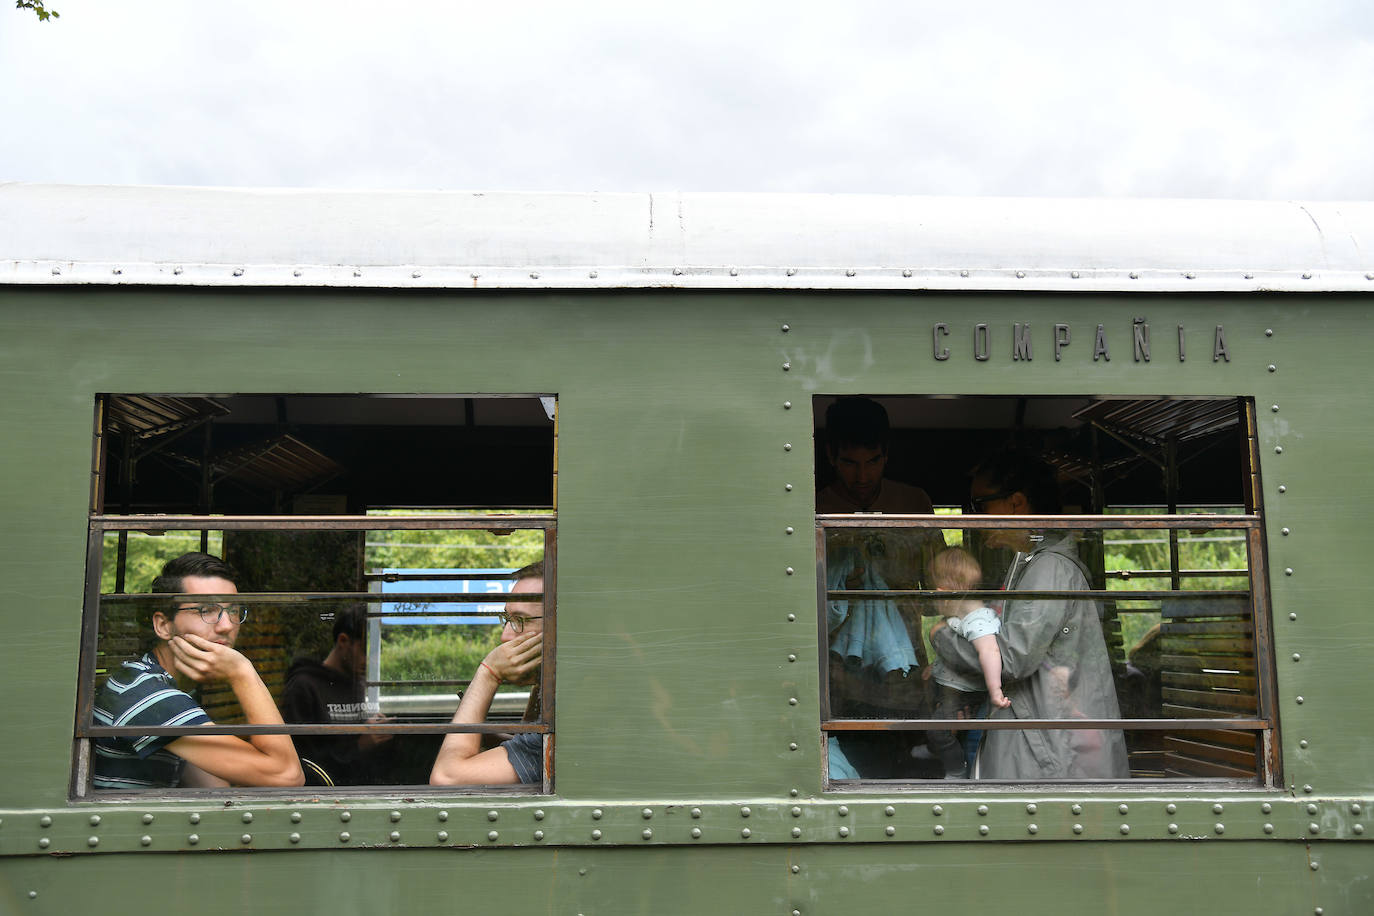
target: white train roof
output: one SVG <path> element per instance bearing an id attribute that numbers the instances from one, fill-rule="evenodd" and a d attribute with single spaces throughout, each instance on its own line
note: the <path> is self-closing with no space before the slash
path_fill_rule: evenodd
<path id="1" fill-rule="evenodd" d="M 724 193 L 511 193 L 352 191 L 43 185 L 0 182 L 0 284 L 57 284 L 488 289 L 669 288 L 724 289 L 1173 291 L 1374 291 L 1374 202 L 1272 202 L 1203 200 L 990 198 Z"/>

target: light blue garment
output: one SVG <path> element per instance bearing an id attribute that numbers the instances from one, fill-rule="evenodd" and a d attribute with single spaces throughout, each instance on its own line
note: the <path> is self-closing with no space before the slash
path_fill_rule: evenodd
<path id="1" fill-rule="evenodd" d="M 947 618 L 948 629 L 969 641 L 984 635 L 994 635 L 1000 631 L 1001 622 L 995 611 L 986 606 L 977 609 L 962 619 L 955 617 Z M 985 677 L 980 669 L 977 673 L 966 673 L 948 664 L 937 654 L 932 663 L 932 675 L 937 684 L 965 692 L 981 692 L 987 689 Z"/>
<path id="2" fill-rule="evenodd" d="M 976 639 L 989 635 L 994 635 L 1000 631 L 1000 620 L 994 610 L 985 606 L 974 610 L 961 619 L 957 618 L 949 620 L 949 626 L 971 642 Z"/>
<path id="3" fill-rule="evenodd" d="M 873 668 L 879 675 L 898 670 L 905 675 L 917 662 L 914 648 L 902 617 L 892 600 L 834 600 L 828 603 L 827 612 L 831 651 L 841 656 L 849 666 L 856 668 Z M 832 554 L 827 575 L 827 588 L 844 590 L 849 575 L 863 558 L 857 550 L 845 549 Z M 888 584 L 873 571 L 872 564 L 865 563 L 860 589 L 887 590 Z"/>
<path id="4" fill-rule="evenodd" d="M 857 779 L 861 778 L 858 772 L 847 759 L 840 747 L 838 739 L 831 735 L 827 740 L 827 752 L 829 768 L 829 779 Z"/>

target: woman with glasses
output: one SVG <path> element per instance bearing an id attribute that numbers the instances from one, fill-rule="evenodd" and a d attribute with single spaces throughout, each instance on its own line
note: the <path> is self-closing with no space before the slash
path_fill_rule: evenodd
<path id="1" fill-rule="evenodd" d="M 220 559 L 203 553 L 188 553 L 169 561 L 151 587 L 154 593 L 189 596 L 152 609 L 153 647 L 140 658 L 126 662 L 108 677 L 95 699 L 94 720 L 98 725 L 165 727 L 214 724 L 195 699 L 177 684 L 178 677 L 199 684 L 225 682 L 233 692 L 249 725 L 279 725 L 284 723 L 269 691 L 249 660 L 233 648 L 248 609 L 224 599 L 237 593 L 236 572 Z M 245 738 L 232 735 L 149 735 L 97 739 L 92 784 L 101 790 L 181 786 L 297 786 L 303 784 L 303 772 L 289 735 L 256 735 Z M 203 602 L 188 599 L 197 595 L 208 596 Z"/>
<path id="2" fill-rule="evenodd" d="M 984 545 L 1016 551 L 1006 582 L 1008 594 L 996 640 L 1001 654 L 1003 688 L 1012 705 L 992 711 L 991 719 L 1114 719 L 1120 716 L 1097 600 L 1063 598 L 1015 599 L 1014 592 L 1088 591 L 1088 573 L 1077 551 L 1072 530 L 1038 534 L 1029 528 L 998 528 L 985 531 Z M 1104 729 L 993 729 L 988 731 L 978 761 L 979 778 L 1012 780 L 1027 779 L 1127 778 L 1128 766 L 1123 732 Z M 970 494 L 973 511 L 991 515 L 1048 515 L 1060 512 L 1058 485 L 1052 468 L 1030 455 L 1007 451 L 986 460 L 974 471 Z M 980 671 L 977 651 L 940 622 L 931 631 L 931 644 L 944 663 L 975 676 Z"/>

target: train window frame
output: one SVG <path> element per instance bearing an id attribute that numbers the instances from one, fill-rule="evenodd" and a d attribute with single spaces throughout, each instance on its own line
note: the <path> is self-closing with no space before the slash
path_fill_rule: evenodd
<path id="1" fill-rule="evenodd" d="M 166 796 L 178 798 L 298 795 L 303 789 L 245 786 L 224 788 L 154 787 L 139 789 L 96 789 L 92 784 L 96 739 L 135 735 L 361 735 L 536 734 L 541 736 L 541 779 L 532 783 L 433 786 L 422 783 L 307 786 L 312 794 L 367 796 L 404 790 L 406 794 L 543 796 L 552 794 L 557 632 L 557 394 L 438 395 L 419 397 L 468 400 L 467 417 L 472 418 L 471 400 L 538 398 L 551 426 L 549 503 L 508 507 L 384 507 L 391 512 L 356 514 L 145 514 L 109 512 L 105 496 L 110 395 L 97 396 L 90 513 L 87 520 L 87 551 L 69 798 L 75 802 Z M 459 724 L 449 721 L 422 722 L 290 723 L 283 725 L 213 724 L 173 727 L 120 727 L 97 724 L 94 717 L 102 608 L 106 602 L 148 602 L 149 595 L 124 593 L 125 544 L 129 532 L 162 533 L 180 531 L 199 532 L 203 551 L 214 532 L 222 539 L 226 532 L 353 532 L 438 531 L 486 532 L 502 536 L 518 531 L 540 532 L 543 591 L 501 597 L 500 602 L 543 602 L 543 659 L 537 680 L 530 687 L 538 696 L 528 712 L 536 719 Z M 246 606 L 287 602 L 324 605 L 349 602 L 366 608 L 368 621 L 396 613 L 383 605 L 409 599 L 468 608 L 492 596 L 453 589 L 411 594 L 378 590 L 375 571 L 360 567 L 362 591 L 314 591 L 240 592 L 235 601 Z M 115 592 L 103 594 L 105 538 L 120 534 Z M 157 399 L 213 399 L 211 395 L 132 395 Z M 280 395 L 285 398 L 368 398 L 372 395 Z M 441 579 L 472 578 L 460 575 L 440 575 Z"/>
<path id="2" fill-rule="evenodd" d="M 1271 788 L 1282 785 L 1272 614 L 1254 399 L 1247 396 L 1126 398 L 1044 395 L 1021 400 L 1082 400 L 1094 405 L 1114 401 L 1208 401 L 1234 403 L 1239 427 L 1243 502 L 1231 512 L 1184 511 L 1187 507 L 1171 504 L 1165 512 L 1101 505 L 1096 514 L 1024 515 L 980 515 L 936 506 L 932 514 L 884 514 L 877 511 L 815 514 L 819 697 L 823 782 L 826 791 L 949 788 L 939 777 L 832 776 L 833 739 L 848 733 L 999 730 L 1033 728 L 1037 730 L 1094 729 L 1181 736 L 1178 741 L 1209 731 L 1253 737 L 1254 771 L 1251 778 L 1186 774 L 1101 778 L 979 779 L 968 786 L 1112 784 L 1128 788 L 1179 784 L 1182 779 L 1245 788 Z M 918 587 L 880 588 L 828 581 L 827 537 L 836 532 L 880 531 L 883 536 L 900 531 L 964 531 L 995 528 L 1101 532 L 1120 530 L 1168 532 L 1171 554 L 1170 570 L 1143 570 L 1142 578 L 1169 579 L 1165 588 L 1128 592 L 1112 589 L 1110 580 L 1085 592 L 1027 593 L 1030 598 L 1074 598 L 1127 603 L 1134 599 L 1162 601 L 1203 594 L 1180 591 L 1180 580 L 1191 574 L 1178 564 L 1178 533 L 1192 529 L 1214 529 L 1237 533 L 1244 538 L 1246 551 L 1245 590 L 1209 597 L 1244 598 L 1252 645 L 1239 670 L 1253 665 L 1255 713 L 1231 717 L 1175 714 L 1172 718 L 1033 719 L 845 718 L 832 713 L 831 654 L 832 621 L 827 618 L 832 603 L 866 598 L 931 602 L 938 599 L 1009 599 L 1009 593 L 988 586 L 959 593 L 937 591 L 928 581 Z M 827 452 L 821 433 L 822 405 L 835 395 L 819 395 L 814 398 L 818 466 Z M 882 401 L 993 398 L 987 395 L 900 395 L 877 396 Z M 1104 579 L 1126 579 L 1103 571 Z M 1211 570 L 1214 576 L 1239 570 Z M 818 473 L 818 499 L 824 478 Z"/>

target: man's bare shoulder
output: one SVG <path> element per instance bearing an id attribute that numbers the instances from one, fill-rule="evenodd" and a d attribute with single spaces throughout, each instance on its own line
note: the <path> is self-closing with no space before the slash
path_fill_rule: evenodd
<path id="1" fill-rule="evenodd" d="M 931 500 L 924 490 L 915 486 L 884 478 L 878 498 L 868 508 L 862 508 L 846 496 L 840 488 L 833 483 L 819 490 L 816 497 L 816 511 L 820 514 L 830 514 L 864 512 L 895 514 L 930 514 L 933 510 Z"/>
<path id="2" fill-rule="evenodd" d="M 932 502 L 928 494 L 920 487 L 884 478 L 879 496 L 869 511 L 873 511 L 892 514 L 929 514 L 933 512 Z"/>
<path id="3" fill-rule="evenodd" d="M 846 498 L 835 483 L 831 484 L 817 491 L 816 498 L 816 512 L 820 514 L 828 514 L 849 513 L 860 511 L 852 501 Z"/>

